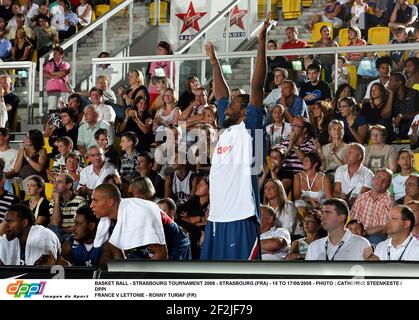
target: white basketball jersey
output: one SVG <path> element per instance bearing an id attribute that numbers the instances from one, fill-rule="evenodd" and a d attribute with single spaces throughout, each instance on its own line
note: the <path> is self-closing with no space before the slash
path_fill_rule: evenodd
<path id="1" fill-rule="evenodd" d="M 245 219 L 256 214 L 255 202 L 251 180 L 252 148 L 252 137 L 245 127 L 245 123 L 241 122 L 240 124 L 229 127 L 221 134 L 212 158 L 212 164 L 210 172 L 210 207 L 209 220 L 215 222 L 229 222 Z"/>
<path id="2" fill-rule="evenodd" d="M 191 183 L 192 171 L 189 171 L 189 172 L 186 177 L 182 181 L 177 175 L 175 171 L 174 176 L 172 184 L 172 193 L 176 195 L 178 200 L 177 201 L 178 204 L 182 204 L 189 200 L 191 197 Z"/>

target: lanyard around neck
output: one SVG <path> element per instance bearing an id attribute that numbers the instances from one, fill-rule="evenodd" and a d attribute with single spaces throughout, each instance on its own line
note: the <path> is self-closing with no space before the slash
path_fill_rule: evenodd
<path id="1" fill-rule="evenodd" d="M 410 238 L 402 253 L 399 258 L 398 261 L 401 261 L 402 258 L 413 238 L 411 235 Z M 387 249 L 388 262 L 389 261 L 391 260 L 390 253 L 390 245 Z"/>
<path id="2" fill-rule="evenodd" d="M 341 241 L 339 244 L 338 248 L 335 252 L 331 259 L 329 259 L 328 252 L 328 242 L 329 244 L 328 239 L 325 244 L 326 260 L 327 261 L 332 261 L 334 260 L 336 255 L 339 251 L 343 245 L 344 243 L 344 241 Z"/>

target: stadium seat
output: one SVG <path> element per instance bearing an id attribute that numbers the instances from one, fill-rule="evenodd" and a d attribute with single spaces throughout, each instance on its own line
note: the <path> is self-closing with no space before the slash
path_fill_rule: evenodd
<path id="1" fill-rule="evenodd" d="M 348 35 L 348 28 L 343 28 L 339 30 L 339 43 L 338 41 L 339 46 L 347 46 L 349 44 Z"/>
<path id="2" fill-rule="evenodd" d="M 286 20 L 299 18 L 302 14 L 301 9 L 301 0 L 283 0 L 282 10 L 283 12 L 283 18 Z"/>
<path id="3" fill-rule="evenodd" d="M 388 44 L 390 39 L 390 28 L 388 27 L 373 27 L 368 29 L 368 43 L 371 44 L 375 45 L 384 44 Z"/>
<path id="4" fill-rule="evenodd" d="M 347 63 L 349 64 L 344 65 L 348 68 L 350 78 L 349 81 L 350 86 L 355 90 L 357 89 L 357 69 L 356 65 Z"/>
<path id="5" fill-rule="evenodd" d="M 115 8 L 117 6 L 124 1 L 122 0 L 110 0 L 110 6 L 111 8 Z"/>
<path id="6" fill-rule="evenodd" d="M 45 195 L 47 200 L 50 201 L 52 200 L 53 186 L 53 185 L 54 184 L 46 182 L 48 183 L 45 183 Z"/>
<path id="7" fill-rule="evenodd" d="M 168 2 L 164 1 L 161 1 L 160 4 L 160 22 L 161 24 L 166 23 L 168 23 L 167 17 L 168 15 L 168 9 L 169 7 Z M 153 24 L 154 22 L 154 3 L 153 1 L 150 5 L 150 24 Z"/>
<path id="8" fill-rule="evenodd" d="M 414 160 L 415 170 L 418 171 L 419 171 L 419 152 L 415 152 L 417 153 L 414 153 Z"/>
<path id="9" fill-rule="evenodd" d="M 311 6 L 312 4 L 312 0 L 302 0 L 302 6 L 305 8 L 307 8 Z"/>
<path id="10" fill-rule="evenodd" d="M 92 10 L 91 17 L 91 23 L 93 23 L 96 19 L 96 15 L 94 10 Z"/>
<path id="11" fill-rule="evenodd" d="M 108 12 L 110 11 L 110 5 L 96 5 L 94 9 L 96 17 L 100 17 L 104 15 Z"/>
<path id="12" fill-rule="evenodd" d="M 317 22 L 319 23 L 315 23 L 312 30 L 311 39 L 308 41 L 311 45 L 321 39 L 320 29 L 324 26 L 327 25 L 330 29 L 330 33 L 332 36 L 333 32 L 333 26 L 331 22 Z"/>
<path id="13" fill-rule="evenodd" d="M 48 138 L 44 138 L 44 146 L 48 154 L 52 153 L 52 148 L 49 143 L 49 139 Z"/>

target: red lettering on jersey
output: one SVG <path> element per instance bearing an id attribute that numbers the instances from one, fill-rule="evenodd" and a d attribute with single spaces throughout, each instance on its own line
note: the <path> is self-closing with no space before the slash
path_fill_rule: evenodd
<path id="1" fill-rule="evenodd" d="M 222 155 L 220 154 L 229 153 L 232 147 L 230 146 L 221 146 L 217 148 L 217 154 Z"/>

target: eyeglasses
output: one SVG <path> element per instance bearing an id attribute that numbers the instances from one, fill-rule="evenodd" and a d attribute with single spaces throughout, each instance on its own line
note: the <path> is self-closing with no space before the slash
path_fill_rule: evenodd
<path id="1" fill-rule="evenodd" d="M 405 220 L 401 217 L 390 217 L 386 216 L 385 219 L 386 222 L 392 221 L 393 222 L 400 220 Z"/>

